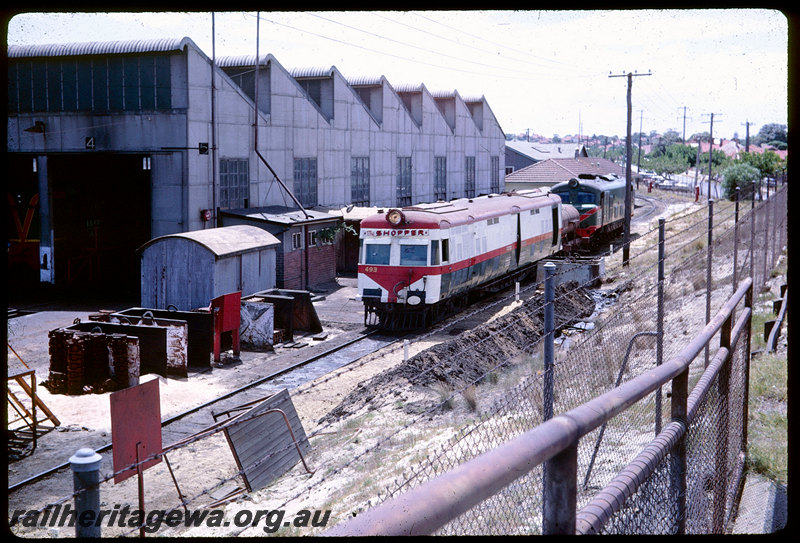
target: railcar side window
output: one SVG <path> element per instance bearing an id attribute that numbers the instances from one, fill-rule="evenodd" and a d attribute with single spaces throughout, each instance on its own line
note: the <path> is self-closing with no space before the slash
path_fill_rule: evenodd
<path id="1" fill-rule="evenodd" d="M 431 240 L 431 265 L 439 265 L 441 262 L 441 255 L 439 249 L 439 240 Z"/>
<path id="2" fill-rule="evenodd" d="M 365 264 L 380 265 L 389 265 L 390 257 L 390 252 L 391 246 L 388 244 L 368 244 L 365 245 Z"/>
<path id="3" fill-rule="evenodd" d="M 427 245 L 408 245 L 400 244 L 400 265 L 413 266 L 423 266 L 427 265 Z"/>
<path id="4" fill-rule="evenodd" d="M 442 262 L 447 262 L 450 260 L 449 257 L 449 239 L 443 239 L 441 240 L 442 244 Z"/>

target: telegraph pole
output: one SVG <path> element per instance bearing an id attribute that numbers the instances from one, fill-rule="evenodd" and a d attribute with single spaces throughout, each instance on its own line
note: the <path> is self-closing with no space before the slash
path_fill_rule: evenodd
<path id="1" fill-rule="evenodd" d="M 637 175 L 641 176 L 641 163 L 642 141 L 642 132 L 643 114 L 643 110 L 640 110 L 640 124 L 639 139 L 638 146 L 637 169 Z M 638 189 L 638 184 L 637 187 Z"/>
<path id="2" fill-rule="evenodd" d="M 709 175 L 707 184 L 708 188 L 708 199 L 711 199 L 711 186 L 712 164 L 713 138 L 713 133 L 714 113 L 710 113 L 710 120 L 709 155 Z"/>
<path id="3" fill-rule="evenodd" d="M 752 123 L 748 121 L 743 125 L 746 126 L 746 137 L 745 148 L 745 152 L 749 152 L 749 144 L 750 140 L 749 133 L 749 127 Z"/>
<path id="4" fill-rule="evenodd" d="M 683 105 L 683 132 L 682 143 L 684 143 L 685 145 L 686 139 L 685 133 L 686 117 L 686 113 L 687 107 Z"/>
<path id="5" fill-rule="evenodd" d="M 624 223 L 623 246 L 623 266 L 629 266 L 630 238 L 630 229 L 632 198 L 631 173 L 632 151 L 631 139 L 632 89 L 632 84 L 633 76 L 640 76 L 651 75 L 650 71 L 647 73 L 631 73 L 615 75 L 609 73 L 609 77 L 627 77 L 627 127 L 626 150 L 626 182 Z"/>

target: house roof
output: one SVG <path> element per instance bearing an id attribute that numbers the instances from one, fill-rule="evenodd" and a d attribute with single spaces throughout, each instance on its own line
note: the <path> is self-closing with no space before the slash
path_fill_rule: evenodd
<path id="1" fill-rule="evenodd" d="M 547 144 L 535 142 L 519 141 L 506 141 L 506 147 L 515 151 L 534 160 L 540 161 L 552 158 L 574 158 L 578 156 L 587 156 L 588 154 L 583 144 L 567 143 L 555 143 Z"/>
<path id="2" fill-rule="evenodd" d="M 505 183 L 531 183 L 552 185 L 557 183 L 564 182 L 581 174 L 589 174 L 602 175 L 613 174 L 624 178 L 626 174 L 624 169 L 613 161 L 596 157 L 581 157 L 577 158 L 553 158 L 544 160 L 520 169 L 505 176 Z"/>

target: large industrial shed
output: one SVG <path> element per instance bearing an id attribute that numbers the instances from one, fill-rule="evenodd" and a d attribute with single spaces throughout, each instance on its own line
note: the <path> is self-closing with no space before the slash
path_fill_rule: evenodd
<path id="1" fill-rule="evenodd" d="M 49 283 L 68 289 L 81 288 L 139 292 L 136 249 L 149 240 L 170 234 L 216 228 L 221 211 L 280 205 L 296 207 L 399 206 L 503 191 L 504 135 L 484 97 L 464 98 L 455 90 L 431 92 L 422 84 L 392 86 L 383 76 L 346 79 L 335 67 L 287 70 L 271 54 L 260 58 L 209 58 L 190 38 L 8 47 L 7 183 L 10 206 L 8 263 L 12 281 L 26 285 Z"/>
<path id="2" fill-rule="evenodd" d="M 141 307 L 166 310 L 171 304 L 181 311 L 208 307 L 212 299 L 222 295 L 238 291 L 244 296 L 275 288 L 276 251 L 280 243 L 271 233 L 254 226 L 239 225 L 168 235 L 151 240 L 140 248 L 141 260 Z"/>

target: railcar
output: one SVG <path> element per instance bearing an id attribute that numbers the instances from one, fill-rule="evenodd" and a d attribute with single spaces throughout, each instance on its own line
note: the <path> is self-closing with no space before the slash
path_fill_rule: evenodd
<path id="1" fill-rule="evenodd" d="M 551 189 L 552 193 L 559 196 L 564 204 L 568 204 L 576 208 L 579 214 L 579 220 L 576 230 L 576 236 L 579 241 L 578 245 L 582 248 L 593 248 L 622 232 L 624 226 L 626 181 L 616 176 L 607 176 L 581 175 L 577 178 L 573 178 L 566 182 L 556 184 Z M 631 187 L 631 216 L 633 216 L 633 208 L 634 194 Z"/>
<path id="2" fill-rule="evenodd" d="M 499 290 L 535 271 L 535 262 L 561 250 L 563 238 L 568 236 L 577 221 L 577 211 L 563 204 L 558 196 L 537 189 L 419 205 L 379 212 L 361 221 L 358 273 L 358 295 L 364 305 L 366 325 L 388 330 L 406 330 L 426 327 L 466 306 L 470 292 Z"/>

